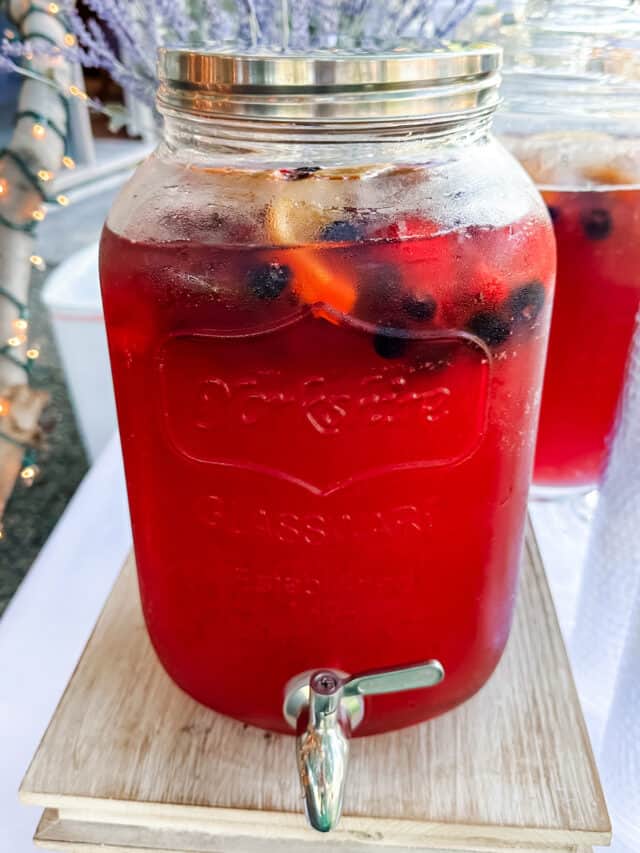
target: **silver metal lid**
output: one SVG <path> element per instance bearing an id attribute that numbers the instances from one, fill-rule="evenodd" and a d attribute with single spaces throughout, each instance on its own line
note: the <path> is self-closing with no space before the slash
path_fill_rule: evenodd
<path id="1" fill-rule="evenodd" d="M 161 112 L 185 112 L 202 117 L 229 118 L 250 118 L 255 120 L 306 124 L 401 123 L 438 123 L 490 112 L 499 102 L 498 91 L 502 53 L 498 46 L 487 43 L 468 44 L 438 41 L 416 49 L 415 43 L 380 52 L 357 50 L 326 50 L 311 52 L 286 52 L 224 48 L 192 47 L 160 48 L 158 63 L 158 107 Z"/>

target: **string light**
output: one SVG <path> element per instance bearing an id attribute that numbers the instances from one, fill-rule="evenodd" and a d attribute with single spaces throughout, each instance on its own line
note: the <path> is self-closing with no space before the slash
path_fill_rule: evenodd
<path id="1" fill-rule="evenodd" d="M 31 487 L 37 478 L 40 472 L 39 467 L 35 464 L 28 464 L 23 467 L 20 472 L 20 476 L 24 485 L 28 487 Z"/>
<path id="2" fill-rule="evenodd" d="M 68 90 L 70 94 L 74 97 L 78 97 L 82 100 L 87 100 L 88 98 L 85 92 L 81 90 L 78 86 L 74 85 L 70 85 Z"/>
<path id="3" fill-rule="evenodd" d="M 12 323 L 13 334 L 0 347 L 0 356 L 24 370 L 29 381 L 35 362 L 40 356 L 39 346 L 29 343 L 28 338 L 29 323 L 27 317 L 28 308 L 9 291 L 0 286 L 0 297 L 9 300 L 19 310 L 19 315 Z M 33 169 L 18 153 L 8 148 L 1 148 L 0 158 L 9 157 L 45 203 L 52 201 L 41 185 L 54 179 L 55 174 L 45 167 Z M 43 141 L 53 133 L 67 146 L 67 126 L 60 127 L 50 118 L 32 110 L 23 110 L 17 114 L 16 120 L 31 119 L 30 133 L 33 139 Z M 23 457 L 18 479 L 27 487 L 32 486 L 41 472 L 35 461 L 37 456 L 35 449 L 0 431 L 0 441 L 6 441 L 22 449 Z M 0 225 L 31 234 L 36 224 L 42 222 L 46 216 L 45 208 L 39 205 L 31 211 L 30 221 L 15 222 L 0 213 Z M 62 12 L 62 3 L 52 0 L 41 7 L 33 3 L 28 5 L 24 17 L 36 12 L 46 11 L 53 16 Z M 54 45 L 55 53 L 50 64 L 60 64 L 64 53 L 46 33 L 32 33 L 33 37 L 37 37 Z M 68 95 L 87 102 L 88 95 L 77 85 L 69 85 Z M 11 185 L 7 178 L 0 176 L 0 202 L 10 195 Z M 7 417 L 12 404 L 8 398 L 0 396 L 0 418 Z M 31 254 L 29 258 L 31 265 L 38 269 L 45 269 L 45 262 L 39 254 Z M 78 41 L 72 32 L 63 32 L 63 42 L 68 47 L 74 47 Z M 62 165 L 69 170 L 77 168 L 72 156 L 65 153 L 62 158 Z M 27 41 L 22 55 L 26 61 L 34 60 L 34 52 Z M 10 42 L 19 37 L 13 29 L 3 28 L 4 36 Z M 70 199 L 61 193 L 56 195 L 56 202 L 62 206 L 68 206 Z M 62 91 L 58 95 L 65 110 L 68 124 L 68 103 Z M 0 540 L 5 538 L 5 529 L 0 520 Z"/>

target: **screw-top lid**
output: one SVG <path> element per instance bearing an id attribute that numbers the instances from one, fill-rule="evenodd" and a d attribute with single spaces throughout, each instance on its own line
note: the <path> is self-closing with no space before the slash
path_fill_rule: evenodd
<path id="1" fill-rule="evenodd" d="M 450 42 L 436 42 L 417 47 L 415 43 L 377 52 L 358 50 L 326 50 L 311 52 L 286 52 L 200 47 L 170 47 L 159 50 L 158 72 L 159 76 L 158 107 L 163 112 L 183 112 L 204 117 L 248 118 L 277 122 L 298 122 L 303 124 L 402 123 L 438 123 L 490 112 L 497 106 L 502 49 L 490 43 L 469 44 Z"/>

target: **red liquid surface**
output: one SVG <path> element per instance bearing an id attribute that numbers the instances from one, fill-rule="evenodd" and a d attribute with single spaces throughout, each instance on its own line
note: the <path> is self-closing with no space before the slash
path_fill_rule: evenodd
<path id="1" fill-rule="evenodd" d="M 640 300 L 640 190 L 612 190 L 604 192 L 549 192 L 543 194 L 553 214 L 558 254 L 557 286 L 553 311 L 535 462 L 534 483 L 545 486 L 588 486 L 597 483 L 605 464 L 624 380 L 626 363 Z"/>
<path id="2" fill-rule="evenodd" d="M 531 221 L 500 230 L 480 229 L 432 238 L 286 249 L 225 248 L 183 243 L 153 245 L 129 242 L 105 230 L 101 252 L 101 276 L 143 607 L 149 632 L 160 659 L 174 680 L 202 703 L 252 724 L 287 732 L 281 705 L 287 680 L 310 669 L 329 667 L 350 673 L 438 658 L 447 672 L 436 688 L 370 699 L 358 736 L 401 727 L 445 711 L 474 693 L 490 675 L 505 645 L 511 621 L 524 523 L 553 271 L 553 250 L 549 226 Z M 270 300 L 246 293 L 249 271 L 269 261 L 292 267 L 301 276 L 310 253 L 363 287 L 351 317 L 338 317 L 301 304 L 290 289 Z M 468 332 L 470 317 L 480 309 L 502 316 L 510 329 L 506 341 L 486 342 Z M 544 299 L 537 318 L 508 307 L 511 293 L 534 279 Z M 403 306 L 408 286 L 415 297 L 433 296 L 438 308 L 430 321 L 409 319 Z M 391 264 L 401 275 L 400 289 L 386 292 Z"/>

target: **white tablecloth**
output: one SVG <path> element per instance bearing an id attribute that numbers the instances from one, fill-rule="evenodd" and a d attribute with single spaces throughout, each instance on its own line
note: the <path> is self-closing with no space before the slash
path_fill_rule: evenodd
<path id="1" fill-rule="evenodd" d="M 0 621 L 0 853 L 32 853 L 35 849 L 31 839 L 39 817 L 39 810 L 19 804 L 16 790 L 79 657 L 131 543 L 119 443 L 113 438 L 82 484 Z M 586 543 L 586 525 L 571 507 L 560 509 L 548 503 L 532 507 L 532 515 L 565 637 L 570 633 L 573 624 L 580 569 Z"/>
<path id="2" fill-rule="evenodd" d="M 20 805 L 17 796 L 18 786 L 88 638 L 101 608 L 130 547 L 131 537 L 119 445 L 114 437 L 82 483 L 0 621 L 0 853 L 35 853 L 32 838 L 40 813 L 39 809 Z"/>

